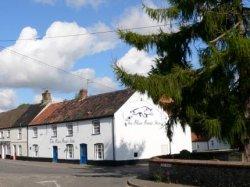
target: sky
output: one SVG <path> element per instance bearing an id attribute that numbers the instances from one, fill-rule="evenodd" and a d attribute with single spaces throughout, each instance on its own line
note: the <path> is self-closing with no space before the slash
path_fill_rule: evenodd
<path id="1" fill-rule="evenodd" d="M 1 25 L 0 42 L 0 111 L 8 110 L 24 103 L 38 103 L 41 99 L 41 94 L 45 89 L 49 89 L 52 94 L 54 101 L 61 101 L 67 99 L 73 99 L 80 89 L 87 88 L 90 95 L 122 89 L 121 83 L 117 81 L 112 68 L 112 64 L 116 63 L 130 73 L 146 74 L 154 64 L 154 54 L 143 51 L 139 51 L 121 41 L 115 33 L 106 33 L 92 34 L 94 33 L 103 32 L 120 28 L 125 29 L 129 28 L 153 26 L 163 24 L 152 20 L 143 12 L 142 7 L 141 0 L 41 0 L 9 0 L 7 1 L 0 1 L 0 21 Z M 159 28 L 136 29 L 135 31 L 141 33 L 148 33 L 157 32 Z M 161 1 L 144 0 L 144 3 L 149 6 L 156 7 L 160 5 Z M 70 36 L 81 33 L 83 35 Z M 170 29 L 163 26 L 162 29 Z"/>
<path id="2" fill-rule="evenodd" d="M 160 29 L 166 31 L 174 31 L 175 28 L 170 27 L 168 22 L 158 23 L 147 16 L 142 9 L 142 0 L 10 0 L 6 1 L 0 1 L 0 22 L 1 26 L 0 35 L 0 112 L 14 108 L 19 105 L 25 103 L 39 103 L 41 100 L 41 93 L 46 89 L 50 90 L 55 102 L 67 99 L 73 99 L 80 89 L 87 88 L 89 95 L 93 95 L 105 92 L 108 92 L 124 88 L 116 79 L 112 66 L 116 63 L 125 70 L 130 73 L 135 73 L 146 76 L 148 72 L 154 64 L 155 53 L 151 52 L 139 51 L 120 40 L 116 33 L 106 32 L 111 30 L 153 26 L 165 24 L 168 24 Z M 165 0 L 143 0 L 143 3 L 152 8 L 166 6 Z M 149 28 L 133 30 L 142 34 L 158 32 L 160 27 L 153 27 Z M 196 56 L 192 60 L 198 64 Z"/>

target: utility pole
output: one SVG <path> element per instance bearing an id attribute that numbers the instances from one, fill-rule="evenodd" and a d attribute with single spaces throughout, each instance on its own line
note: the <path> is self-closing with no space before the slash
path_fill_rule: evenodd
<path id="1" fill-rule="evenodd" d="M 90 79 L 87 78 L 86 81 L 86 89 L 88 90 L 89 87 Z"/>

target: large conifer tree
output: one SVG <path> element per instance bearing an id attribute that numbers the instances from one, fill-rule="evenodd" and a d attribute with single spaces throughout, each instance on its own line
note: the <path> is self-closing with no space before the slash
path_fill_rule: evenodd
<path id="1" fill-rule="evenodd" d="M 170 117 L 168 124 L 168 135 L 171 136 L 171 126 L 176 120 L 180 120 L 183 125 L 190 124 L 193 131 L 208 137 L 214 136 L 227 141 L 234 145 L 243 145 L 250 136 L 249 110 L 250 100 L 250 40 L 247 36 L 244 21 L 246 16 L 243 10 L 242 1 L 238 0 L 167 0 L 168 7 L 155 9 L 144 6 L 144 9 L 151 18 L 160 22 L 169 20 L 180 25 L 178 31 L 173 33 L 166 33 L 161 30 L 154 34 L 144 35 L 128 31 L 120 31 L 118 32 L 121 39 L 140 50 L 156 49 L 158 56 L 155 60 L 157 66 L 153 68 L 148 77 L 128 74 L 123 69 L 116 66 L 115 70 L 118 77 L 125 85 L 143 93 L 146 92 L 156 103 L 160 103 L 163 107 L 169 111 Z M 199 55 L 200 68 L 193 68 L 192 63 L 189 58 L 193 51 L 190 44 L 198 41 L 203 44 L 197 49 Z"/>

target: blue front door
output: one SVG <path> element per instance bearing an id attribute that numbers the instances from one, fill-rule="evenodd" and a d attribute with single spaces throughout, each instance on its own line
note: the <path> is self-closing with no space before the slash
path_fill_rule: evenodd
<path id="1" fill-rule="evenodd" d="M 53 162 L 57 163 L 58 159 L 58 147 L 57 146 L 53 146 Z"/>
<path id="2" fill-rule="evenodd" d="M 80 144 L 80 164 L 87 164 L 87 145 L 85 144 Z"/>

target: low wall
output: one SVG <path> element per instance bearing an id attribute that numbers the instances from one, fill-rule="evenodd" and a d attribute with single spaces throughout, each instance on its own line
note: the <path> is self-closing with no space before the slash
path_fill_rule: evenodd
<path id="1" fill-rule="evenodd" d="M 218 186 L 250 186 L 250 163 L 235 162 L 221 161 L 215 161 L 193 160 L 185 160 L 167 159 L 163 159 L 156 157 L 149 160 L 149 168 L 150 176 L 155 180 L 163 181 L 167 182 L 184 184 L 213 187 Z"/>
<path id="2" fill-rule="evenodd" d="M 197 160 L 213 160 L 230 161 L 242 161 L 242 153 L 236 150 L 213 150 L 215 151 L 199 152 L 194 152 L 187 154 L 178 154 L 166 155 L 160 156 L 160 158 L 167 159 L 180 159 Z"/>

